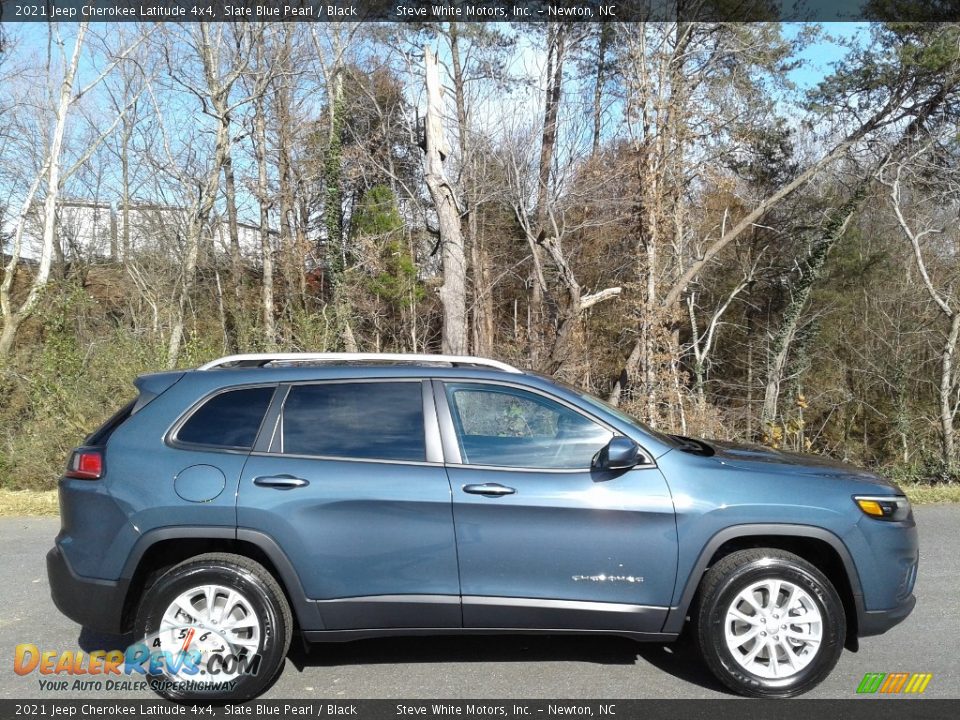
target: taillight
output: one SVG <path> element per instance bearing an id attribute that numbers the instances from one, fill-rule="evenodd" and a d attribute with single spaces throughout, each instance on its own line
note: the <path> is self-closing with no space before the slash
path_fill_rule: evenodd
<path id="1" fill-rule="evenodd" d="M 96 449 L 80 448 L 72 452 L 64 477 L 82 479 L 97 479 L 101 478 L 103 471 L 103 457 L 101 451 Z"/>

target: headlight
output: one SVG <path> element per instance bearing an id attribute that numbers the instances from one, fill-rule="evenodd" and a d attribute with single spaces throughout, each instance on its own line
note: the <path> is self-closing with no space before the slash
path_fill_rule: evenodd
<path id="1" fill-rule="evenodd" d="M 905 520 L 910 516 L 911 508 L 909 501 L 905 496 L 855 496 L 854 500 L 863 513 L 871 517 L 882 520 L 899 521 Z"/>

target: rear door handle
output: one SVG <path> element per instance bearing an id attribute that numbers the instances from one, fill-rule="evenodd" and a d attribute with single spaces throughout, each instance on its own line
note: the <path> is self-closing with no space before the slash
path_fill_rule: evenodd
<path id="1" fill-rule="evenodd" d="M 274 476 L 264 476 L 256 477 L 253 481 L 255 485 L 277 489 L 286 490 L 309 485 L 309 481 L 295 476 L 283 474 Z"/>
<path id="2" fill-rule="evenodd" d="M 489 497 L 498 497 L 513 494 L 517 491 L 513 488 L 494 483 L 485 483 L 483 484 L 471 484 L 465 485 L 461 488 L 465 493 L 483 495 Z"/>

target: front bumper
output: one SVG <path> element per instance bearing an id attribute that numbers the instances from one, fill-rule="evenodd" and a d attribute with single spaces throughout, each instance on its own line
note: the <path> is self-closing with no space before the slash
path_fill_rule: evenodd
<path id="1" fill-rule="evenodd" d="M 114 581 L 77 576 L 58 547 L 54 547 L 46 556 L 47 571 L 51 594 L 55 606 L 66 616 L 86 628 L 109 634 L 122 634 L 124 604 L 129 584 L 127 580 Z"/>
<path id="2" fill-rule="evenodd" d="M 901 622 L 909 616 L 916 604 L 916 597 L 911 593 L 901 604 L 891 609 L 869 611 L 862 608 L 862 603 L 858 603 L 858 621 L 857 636 L 863 637 L 879 635 L 884 633 Z"/>

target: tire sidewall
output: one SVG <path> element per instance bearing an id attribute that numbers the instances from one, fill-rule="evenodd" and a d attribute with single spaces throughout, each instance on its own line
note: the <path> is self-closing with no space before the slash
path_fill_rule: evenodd
<path id="1" fill-rule="evenodd" d="M 215 584 L 230 588 L 242 594 L 261 623 L 261 641 L 257 653 L 260 659 L 257 675 L 245 674 L 238 677 L 229 689 L 213 688 L 207 690 L 169 687 L 170 678 L 164 675 L 146 676 L 155 692 L 173 701 L 226 701 L 250 699 L 262 692 L 275 677 L 283 664 L 285 655 L 284 632 L 273 593 L 255 574 L 244 568 L 225 563 L 200 563 L 172 569 L 147 590 L 141 603 L 135 625 L 135 633 L 138 638 L 151 638 L 158 630 L 163 614 L 171 602 L 182 593 L 200 585 Z M 198 674 L 189 678 L 176 678 L 197 681 L 210 680 L 216 682 L 216 676 Z"/>
<path id="2" fill-rule="evenodd" d="M 723 585 L 707 609 L 707 642 L 703 643 L 704 651 L 713 655 L 712 659 L 722 667 L 726 675 L 736 684 L 739 691 L 766 696 L 789 696 L 799 694 L 819 683 L 832 669 L 842 651 L 845 632 L 845 620 L 842 604 L 834 589 L 801 566 L 779 558 L 770 558 L 755 561 L 738 568 Z M 798 673 L 783 679 L 765 678 L 750 672 L 736 660 L 727 645 L 725 637 L 725 620 L 728 609 L 738 594 L 749 585 L 767 579 L 779 579 L 793 583 L 807 592 L 817 606 L 822 618 L 823 634 L 820 646 L 814 659 Z"/>

